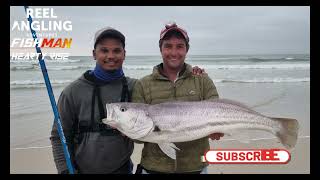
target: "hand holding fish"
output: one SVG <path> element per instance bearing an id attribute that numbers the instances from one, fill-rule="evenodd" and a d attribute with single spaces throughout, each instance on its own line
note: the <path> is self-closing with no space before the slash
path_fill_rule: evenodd
<path id="1" fill-rule="evenodd" d="M 192 68 L 192 74 L 194 75 L 198 75 L 207 74 L 204 69 L 200 68 L 197 66 L 196 66 Z"/>
<path id="2" fill-rule="evenodd" d="M 224 136 L 224 133 L 212 133 L 214 134 L 210 134 L 209 137 L 211 140 L 220 140 L 220 138 Z"/>

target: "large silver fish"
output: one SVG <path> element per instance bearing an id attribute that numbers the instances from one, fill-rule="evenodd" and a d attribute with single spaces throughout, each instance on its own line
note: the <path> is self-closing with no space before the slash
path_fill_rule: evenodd
<path id="1" fill-rule="evenodd" d="M 169 102 L 152 105 L 137 103 L 112 103 L 106 105 L 107 113 L 107 117 L 101 121 L 115 128 L 130 138 L 146 142 L 157 143 L 163 152 L 173 159 L 175 159 L 175 150 L 180 150 L 172 143 L 190 141 L 202 138 L 214 133 L 222 133 L 229 134 L 238 130 L 261 130 L 269 132 L 275 135 L 286 148 L 290 149 L 294 147 L 297 140 L 299 124 L 297 120 L 285 118 L 273 118 L 265 116 L 238 102 L 225 99 L 217 99 L 213 100 L 191 102 L 179 101 Z"/>

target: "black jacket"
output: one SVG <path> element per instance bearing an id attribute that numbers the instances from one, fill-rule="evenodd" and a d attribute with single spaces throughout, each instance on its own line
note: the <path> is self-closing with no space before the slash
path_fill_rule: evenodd
<path id="1" fill-rule="evenodd" d="M 58 101 L 58 108 L 62 125 L 72 162 L 77 173 L 113 173 L 126 164 L 130 159 L 134 146 L 133 141 L 119 133 L 110 133 L 110 129 L 107 131 L 99 130 L 101 119 L 105 112 L 101 112 L 101 108 L 105 111 L 105 103 L 120 102 L 121 100 L 121 95 L 123 84 L 121 79 L 113 81 L 103 85 L 95 86 L 94 79 L 87 71 L 80 78 L 73 82 L 64 89 L 61 94 Z M 62 146 L 59 137 L 56 124 L 54 123 L 52 127 L 51 135 L 50 139 L 51 141 L 54 160 L 59 174 L 67 171 L 67 168 Z M 131 94 L 133 86 L 137 80 L 126 77 L 129 91 L 129 94 Z M 99 108 L 99 100 L 102 105 Z M 128 97 L 124 100 L 128 102 Z M 95 124 L 91 124 L 93 120 Z"/>

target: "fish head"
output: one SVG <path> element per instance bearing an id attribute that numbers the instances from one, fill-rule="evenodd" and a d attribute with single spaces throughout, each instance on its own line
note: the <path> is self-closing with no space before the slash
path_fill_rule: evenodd
<path id="1" fill-rule="evenodd" d="M 111 103 L 106 105 L 107 112 L 107 116 L 101 121 L 104 123 L 111 126 L 112 127 L 118 129 L 119 131 L 127 136 L 132 139 L 138 139 L 143 137 L 147 135 L 152 129 L 154 125 L 152 120 L 148 115 L 147 111 L 148 109 L 148 105 L 147 104 L 135 103 Z"/>

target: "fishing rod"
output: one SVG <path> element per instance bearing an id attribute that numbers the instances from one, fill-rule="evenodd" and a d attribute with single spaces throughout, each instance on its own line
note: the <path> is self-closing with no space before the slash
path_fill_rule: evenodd
<path id="1" fill-rule="evenodd" d="M 67 166 L 68 169 L 70 174 L 74 174 L 74 170 L 71 161 L 70 156 L 63 131 L 62 124 L 61 126 L 60 116 L 58 111 L 51 84 L 49 78 L 44 60 L 41 50 L 37 43 L 36 44 L 36 50 L 39 56 L 38 58 L 39 62 L 42 72 L 45 82 L 47 90 L 50 100 L 53 112 L 54 112 L 54 119 L 57 126 L 58 131 L 63 148 Z M 36 33 L 32 28 L 32 18 L 30 14 L 28 18 L 31 33 L 34 40 L 36 42 L 40 42 L 37 39 Z M 24 6 L 26 14 L 28 14 L 27 12 L 28 6 Z"/>

